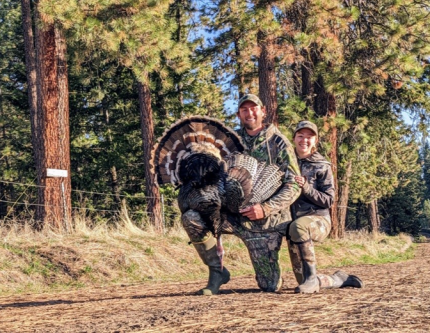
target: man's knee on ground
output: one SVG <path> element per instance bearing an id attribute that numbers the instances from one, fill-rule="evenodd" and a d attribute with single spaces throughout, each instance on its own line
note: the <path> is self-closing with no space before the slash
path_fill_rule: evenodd
<path id="1" fill-rule="evenodd" d="M 257 274 L 256 279 L 258 286 L 262 291 L 267 292 L 274 292 L 278 290 L 281 277 L 280 276 L 280 271 L 276 270 L 271 272 L 273 273 L 269 276 L 265 275 L 258 275 Z"/>
<path id="2" fill-rule="evenodd" d="M 275 258 L 274 251 L 269 251 L 264 254 L 260 252 L 258 256 L 251 257 L 253 264 L 256 276 L 256 280 L 259 287 L 262 291 L 268 292 L 272 292 L 276 291 L 280 280 L 281 275 L 281 271 L 279 265 L 279 261 Z"/>

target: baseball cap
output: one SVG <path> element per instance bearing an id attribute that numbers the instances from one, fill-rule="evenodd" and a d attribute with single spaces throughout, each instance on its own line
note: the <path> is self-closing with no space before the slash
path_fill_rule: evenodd
<path id="1" fill-rule="evenodd" d="M 305 120 L 304 121 L 300 121 L 297 125 L 294 131 L 294 136 L 296 133 L 296 132 L 300 130 L 305 128 L 309 129 L 315 133 L 318 137 L 318 131 L 317 126 L 313 123 L 309 121 Z"/>
<path id="2" fill-rule="evenodd" d="M 239 100 L 238 104 L 238 108 L 240 108 L 240 107 L 243 103 L 247 101 L 251 101 L 260 106 L 261 107 L 263 107 L 263 104 L 260 99 L 256 95 L 252 94 L 246 94 Z"/>

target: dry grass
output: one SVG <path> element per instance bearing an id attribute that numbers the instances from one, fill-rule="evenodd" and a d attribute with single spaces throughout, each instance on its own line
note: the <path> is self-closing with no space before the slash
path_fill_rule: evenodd
<path id="1" fill-rule="evenodd" d="M 188 238 L 181 228 L 170 229 L 164 236 L 157 235 L 151 228 L 144 230 L 137 228 L 126 215 L 118 223 L 90 225 L 84 218 L 77 218 L 74 222 L 74 229 L 69 233 L 61 233 L 48 229 L 36 233 L 29 225 L 9 225 L 0 228 L 1 243 L 0 252 L 0 294 L 6 295 L 23 292 L 44 292 L 88 286 L 103 286 L 115 284 L 130 284 L 143 282 L 180 281 L 202 279 L 206 277 L 207 269 L 201 262 L 192 246 L 187 244 Z M 346 238 L 338 241 L 328 240 L 316 246 L 319 268 L 347 265 L 359 263 L 376 263 L 402 260 L 410 257 L 412 240 L 409 236 L 388 237 L 382 234 L 372 235 L 365 233 L 349 233 Z M 234 276 L 253 274 L 246 248 L 238 238 L 226 235 L 224 239 L 226 251 L 226 264 Z M 285 242 L 281 251 L 281 266 L 284 271 L 291 270 Z"/>

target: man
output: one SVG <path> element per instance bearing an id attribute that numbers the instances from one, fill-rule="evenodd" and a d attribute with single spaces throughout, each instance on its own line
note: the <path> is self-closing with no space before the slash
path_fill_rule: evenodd
<path id="1" fill-rule="evenodd" d="M 233 234 L 241 238 L 248 250 L 255 272 L 258 285 L 261 290 L 269 292 L 278 291 L 282 285 L 281 274 L 278 259 L 278 254 L 287 225 L 291 220 L 289 207 L 299 197 L 300 189 L 294 179 L 299 169 L 292 145 L 279 131 L 273 124 L 269 125 L 263 124 L 267 112 L 261 101 L 256 95 L 248 94 L 239 99 L 237 115 L 241 123 L 241 127 L 238 132 L 246 146 L 247 153 L 261 161 L 277 164 L 285 174 L 283 184 L 279 190 L 265 202 L 247 208 L 241 211 L 241 214 L 229 214 L 223 217 L 224 221 L 222 233 Z M 190 210 L 182 214 L 182 223 L 203 262 L 209 267 L 209 280 L 207 286 L 199 292 L 204 295 L 212 295 L 217 294 L 221 285 L 227 283 L 230 278 L 230 274 L 226 268 L 221 266 L 216 247 L 216 241 L 209 230 L 206 223 L 196 211 Z"/>

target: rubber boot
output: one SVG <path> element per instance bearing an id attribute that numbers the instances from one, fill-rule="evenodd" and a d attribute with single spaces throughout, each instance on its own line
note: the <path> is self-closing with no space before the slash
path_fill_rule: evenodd
<path id="1" fill-rule="evenodd" d="M 354 275 L 350 275 L 345 272 L 339 270 L 332 275 L 328 276 L 329 275 L 318 275 L 319 281 L 320 279 L 321 288 L 328 289 L 339 288 L 350 287 L 359 288 L 363 288 L 364 284 L 361 279 Z"/>
<path id="2" fill-rule="evenodd" d="M 313 243 L 311 239 L 304 242 L 294 244 L 298 247 L 300 253 L 300 257 L 302 264 L 303 281 L 299 286 L 295 288 L 294 293 L 312 293 L 319 292 L 320 288 L 320 283 L 316 273 L 316 261 L 314 251 Z"/>
<path id="3" fill-rule="evenodd" d="M 199 291 L 198 293 L 202 295 L 214 295 L 218 294 L 220 286 L 229 282 L 230 278 L 230 274 L 226 267 L 221 268 L 221 264 L 219 256 L 217 254 L 216 239 L 211 235 L 206 241 L 199 243 L 193 243 L 193 244 L 202 260 L 209 268 L 209 277 L 207 286 Z"/>
<path id="4" fill-rule="evenodd" d="M 303 271 L 302 262 L 300 254 L 300 251 L 298 247 L 295 243 L 288 239 L 287 238 L 287 243 L 293 272 L 295 276 L 296 280 L 298 284 L 301 284 L 303 280 Z"/>

